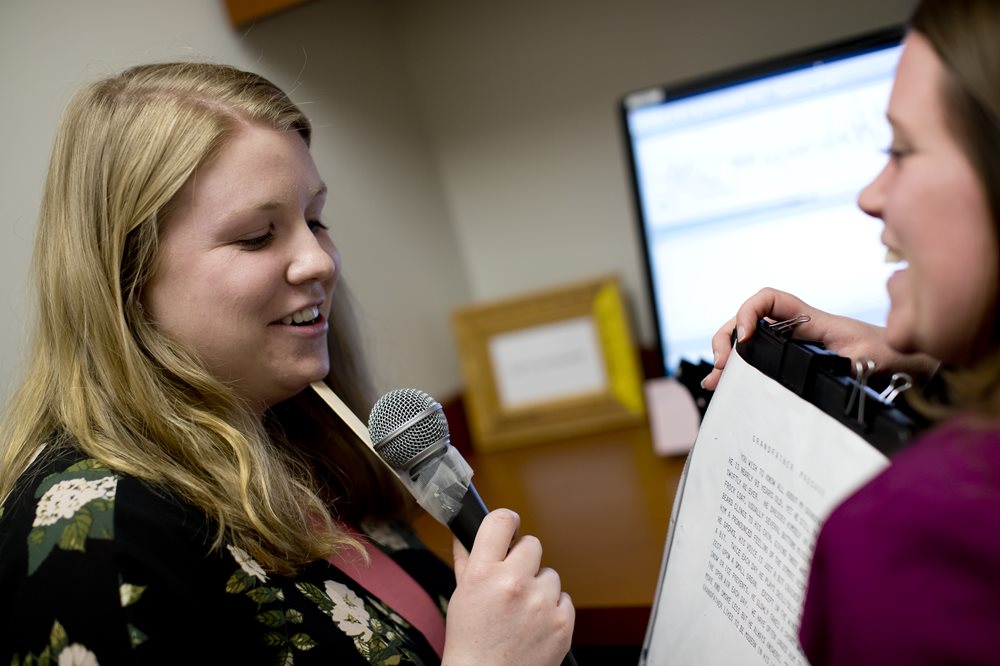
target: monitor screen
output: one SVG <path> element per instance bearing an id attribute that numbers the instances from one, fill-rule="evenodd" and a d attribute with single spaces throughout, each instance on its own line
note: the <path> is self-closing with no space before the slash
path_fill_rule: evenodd
<path id="1" fill-rule="evenodd" d="M 620 105 L 656 331 L 665 375 L 675 374 L 682 359 L 695 363 L 711 358 L 710 337 L 757 289 L 767 286 L 790 292 L 818 308 L 884 325 L 889 303 L 884 284 L 893 268 L 884 262 L 885 249 L 880 242 L 882 223 L 857 209 L 857 194 L 883 167 L 891 135 L 885 114 L 903 33 L 901 28 L 892 28 L 682 84 L 652 87 L 623 96 Z"/>

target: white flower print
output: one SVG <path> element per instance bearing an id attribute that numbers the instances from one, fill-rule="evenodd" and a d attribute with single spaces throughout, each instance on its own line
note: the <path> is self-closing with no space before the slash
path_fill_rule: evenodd
<path id="1" fill-rule="evenodd" d="M 67 646 L 59 652 L 58 659 L 58 666 L 98 666 L 98 662 L 95 655 L 83 646 L 77 643 L 74 643 Z"/>
<path id="2" fill-rule="evenodd" d="M 57 483 L 47 490 L 38 503 L 33 527 L 43 527 L 51 525 L 62 519 L 70 519 L 86 504 L 97 499 L 114 500 L 117 484 L 117 476 L 109 475 L 93 480 L 78 478 L 67 479 Z"/>
<path id="3" fill-rule="evenodd" d="M 325 581 L 325 592 L 334 604 L 333 608 L 330 612 L 330 616 L 342 631 L 349 636 L 356 637 L 366 643 L 372 641 L 372 632 L 370 626 L 370 616 L 365 608 L 364 603 L 358 595 L 343 584 L 332 581 Z"/>
<path id="4" fill-rule="evenodd" d="M 237 547 L 230 545 L 226 546 L 243 571 L 249 575 L 255 577 L 262 583 L 267 582 L 267 575 L 263 568 L 245 551 Z"/>

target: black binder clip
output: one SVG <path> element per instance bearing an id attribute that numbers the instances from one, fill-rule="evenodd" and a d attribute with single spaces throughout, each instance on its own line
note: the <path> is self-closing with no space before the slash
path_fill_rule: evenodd
<path id="1" fill-rule="evenodd" d="M 747 362 L 860 435 L 885 455 L 889 456 L 905 446 L 922 426 L 911 416 L 893 404 L 897 397 L 913 384 L 904 373 L 897 373 L 883 392 L 877 393 L 869 384 L 876 370 L 874 362 L 865 359 L 855 366 L 857 378 L 851 376 L 851 360 L 829 351 L 819 342 L 791 339 L 788 333 L 809 318 L 802 315 L 782 322 L 759 321 L 755 335 L 736 345 L 736 350 Z"/>
<path id="2" fill-rule="evenodd" d="M 850 361 L 825 349 L 818 343 L 790 339 L 789 335 L 796 326 L 809 320 L 808 316 L 800 315 L 791 319 L 779 322 L 759 321 L 756 334 L 746 341 L 737 345 L 737 350 L 743 358 L 763 372 L 800 396 L 807 399 L 815 380 L 816 372 L 823 371 L 835 374 L 850 374 Z"/>

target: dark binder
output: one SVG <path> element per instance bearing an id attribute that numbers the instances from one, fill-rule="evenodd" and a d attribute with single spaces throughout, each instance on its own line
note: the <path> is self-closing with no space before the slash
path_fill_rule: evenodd
<path id="1" fill-rule="evenodd" d="M 890 457 L 908 444 L 928 423 L 906 406 L 902 386 L 889 383 L 880 386 L 876 377 L 853 379 L 851 360 L 825 349 L 821 343 L 790 338 L 791 328 L 777 326 L 765 320 L 760 320 L 754 337 L 736 345 L 737 352 L 754 367 L 859 434 L 883 454 Z M 902 396 L 899 400 L 888 400 L 889 396 Z M 905 382 L 908 378 L 895 375 Z"/>

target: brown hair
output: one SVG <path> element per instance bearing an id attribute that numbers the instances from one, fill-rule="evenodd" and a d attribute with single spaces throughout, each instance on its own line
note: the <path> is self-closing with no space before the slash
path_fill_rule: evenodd
<path id="1" fill-rule="evenodd" d="M 1000 248 L 1000 3 L 995 0 L 924 0 L 916 7 L 909 26 L 926 38 L 942 62 L 946 73 L 941 90 L 952 131 L 975 169 L 986 195 L 993 223 L 994 239 Z M 990 352 L 967 367 L 946 369 L 942 372 L 951 408 L 971 407 L 990 416 L 1000 416 L 1000 306 L 995 302 L 991 320 L 983 323 L 989 330 Z M 935 410 L 937 417 L 946 414 L 950 409 Z"/>

